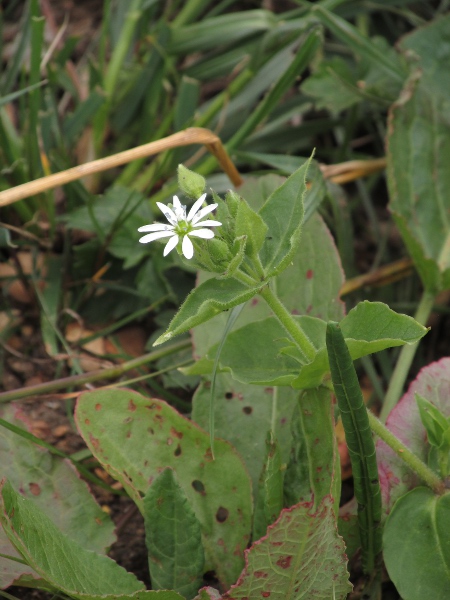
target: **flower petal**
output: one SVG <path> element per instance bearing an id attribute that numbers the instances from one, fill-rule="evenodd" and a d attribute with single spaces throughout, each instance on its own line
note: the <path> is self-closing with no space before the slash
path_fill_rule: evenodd
<path id="1" fill-rule="evenodd" d="M 198 212 L 192 219 L 192 224 L 195 224 L 205 216 L 214 210 L 218 205 L 219 204 L 213 204 L 205 207 Z"/>
<path id="2" fill-rule="evenodd" d="M 164 224 L 155 223 L 153 224 L 143 226 L 138 229 L 139 232 L 160 231 L 166 231 L 173 230 L 175 226 Z"/>
<path id="3" fill-rule="evenodd" d="M 201 221 L 194 224 L 193 223 L 193 227 L 200 227 L 204 226 L 209 227 L 221 226 L 222 224 L 223 223 L 213 220 L 204 220 L 206 221 Z"/>
<path id="4" fill-rule="evenodd" d="M 207 194 L 205 192 L 192 206 L 188 214 L 187 219 L 188 222 L 195 217 L 196 213 L 200 209 L 202 205 L 205 200 Z"/>
<path id="5" fill-rule="evenodd" d="M 179 196 L 174 195 L 173 198 L 173 202 L 174 212 L 177 218 L 177 221 L 186 220 L 186 207 L 182 205 L 178 197 Z"/>
<path id="6" fill-rule="evenodd" d="M 186 259 L 191 259 L 193 256 L 194 250 L 193 245 L 191 241 L 187 235 L 186 234 L 183 238 L 182 247 L 182 252 Z"/>
<path id="7" fill-rule="evenodd" d="M 172 209 L 162 203 L 158 202 L 156 204 L 164 215 L 171 225 L 176 225 L 178 222 L 177 216 L 175 214 L 172 210 Z"/>
<path id="8" fill-rule="evenodd" d="M 206 239 L 210 239 L 214 237 L 214 232 L 208 229 L 200 229 L 196 230 L 192 230 L 188 235 L 191 236 L 198 237 Z"/>
<path id="9" fill-rule="evenodd" d="M 178 235 L 174 235 L 167 243 L 164 249 L 163 256 L 167 256 L 167 254 L 173 250 L 177 245 L 179 240 L 179 236 Z"/>
<path id="10" fill-rule="evenodd" d="M 150 233 L 139 239 L 140 244 L 141 243 L 148 243 L 160 238 L 171 237 L 175 235 L 173 231 L 162 231 L 158 232 Z"/>

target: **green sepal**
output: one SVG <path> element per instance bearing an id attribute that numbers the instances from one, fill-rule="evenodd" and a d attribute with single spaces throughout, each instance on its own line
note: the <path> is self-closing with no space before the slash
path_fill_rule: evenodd
<path id="1" fill-rule="evenodd" d="M 245 253 L 251 257 L 256 255 L 263 245 L 268 229 L 268 227 L 259 214 L 252 209 L 244 199 L 240 198 L 236 215 L 235 224 L 235 236 L 238 237 L 245 235 L 247 236 L 247 241 L 245 249 Z"/>
<path id="2" fill-rule="evenodd" d="M 170 324 L 166 332 L 153 343 L 154 347 L 171 339 L 175 336 L 185 332 L 198 325 L 209 320 L 221 312 L 229 309 L 250 299 L 257 294 L 263 286 L 262 284 L 249 287 L 233 279 L 221 279 L 214 278 L 206 281 L 191 291 Z"/>
<path id="3" fill-rule="evenodd" d="M 204 192 L 206 185 L 206 181 L 204 177 L 188 169 L 181 164 L 179 164 L 177 169 L 178 177 L 178 185 L 185 195 L 191 199 L 197 200 Z"/>
<path id="4" fill-rule="evenodd" d="M 226 279 L 233 276 L 242 263 L 245 257 L 245 250 L 246 246 L 247 238 L 246 236 L 241 236 L 235 240 L 233 251 L 235 253 L 232 259 L 230 260 L 226 269 L 218 278 L 221 279 Z"/>

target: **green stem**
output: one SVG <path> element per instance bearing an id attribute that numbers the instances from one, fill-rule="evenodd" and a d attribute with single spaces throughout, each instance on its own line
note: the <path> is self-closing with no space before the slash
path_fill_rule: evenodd
<path id="1" fill-rule="evenodd" d="M 388 388 L 380 415 L 381 422 L 385 422 L 390 412 L 394 408 L 401 396 L 404 386 L 407 377 L 415 354 L 419 343 L 414 343 L 416 344 L 403 346 L 401 351 L 391 379 Z M 435 296 L 430 291 L 425 291 L 422 296 L 415 315 L 414 316 L 415 320 L 424 325 L 425 325 L 432 310 Z"/>
<path id="2" fill-rule="evenodd" d="M 161 349 L 151 352 L 142 356 L 109 368 L 92 372 L 68 377 L 57 380 L 6 392 L 0 394 L 0 403 L 24 398 L 35 395 L 52 392 L 74 386 L 80 386 L 85 384 L 103 380 L 116 378 L 133 369 L 136 369 L 148 363 L 157 361 L 162 358 L 190 347 L 190 340 L 183 340 Z"/>
<path id="3" fill-rule="evenodd" d="M 281 302 L 268 285 L 261 290 L 260 294 L 264 299 L 272 310 L 280 322 L 293 339 L 309 361 L 312 361 L 317 351 L 299 324 Z"/>
<path id="4" fill-rule="evenodd" d="M 383 423 L 368 410 L 369 422 L 372 431 L 390 447 L 436 494 L 442 494 L 445 489 L 444 482 L 420 459 L 394 435 L 389 431 Z"/>

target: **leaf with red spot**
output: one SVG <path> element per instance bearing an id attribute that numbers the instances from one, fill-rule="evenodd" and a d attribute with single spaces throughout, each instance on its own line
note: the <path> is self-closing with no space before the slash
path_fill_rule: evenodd
<path id="1" fill-rule="evenodd" d="M 163 401 L 146 398 L 130 390 L 96 390 L 81 394 L 77 403 L 75 418 L 79 430 L 92 452 L 108 472 L 121 482 L 143 513 L 143 505 L 141 494 L 145 494 L 152 482 L 164 468 L 171 467 L 200 524 L 206 560 L 205 571 L 214 569 L 219 579 L 227 586 L 235 581 L 243 566 L 243 553 L 250 538 L 252 504 L 250 479 L 241 458 L 228 442 L 217 440 L 215 446 L 215 460 L 212 459 L 209 434 L 184 417 Z"/>
<path id="2" fill-rule="evenodd" d="M 246 553 L 246 566 L 237 583 L 223 596 L 223 600 L 241 600 L 253 598 L 269 598 L 273 600 L 308 600 L 312 598 L 316 600 L 344 600 L 352 588 L 346 566 L 347 560 L 344 543 L 337 531 L 332 499 L 327 496 L 315 512 L 311 512 L 312 507 L 311 503 L 298 504 L 291 508 L 283 510 L 278 520 L 269 528 L 266 536 L 254 544 Z"/>
<path id="3" fill-rule="evenodd" d="M 421 459 L 427 464 L 431 447 L 427 440 L 426 430 L 422 423 L 415 396 L 416 392 L 433 404 L 445 417 L 450 417 L 450 358 L 444 358 L 423 368 L 400 401 L 392 411 L 387 419 L 386 427 Z M 395 501 L 407 492 L 420 484 L 420 480 L 414 472 L 382 441 L 378 440 L 376 447 L 382 497 L 386 512 L 390 511 Z"/>
<path id="4" fill-rule="evenodd" d="M 115 540 L 113 523 L 106 513 L 96 503 L 85 482 L 81 480 L 74 466 L 69 462 L 53 455 L 47 450 L 1 426 L 0 431 L 0 453 L 1 475 L 7 478 L 22 496 L 32 500 L 35 505 L 42 510 L 63 533 L 87 549 L 103 554 Z M 37 579 L 42 579 L 31 567 L 0 557 L 0 589 L 6 588 L 14 582 L 18 585 L 26 579 L 35 584 Z M 11 404 L 0 409 L 0 417 L 19 428 L 30 430 L 32 423 L 17 405 Z M 0 526 L 0 553 L 18 558 L 19 555 Z"/>

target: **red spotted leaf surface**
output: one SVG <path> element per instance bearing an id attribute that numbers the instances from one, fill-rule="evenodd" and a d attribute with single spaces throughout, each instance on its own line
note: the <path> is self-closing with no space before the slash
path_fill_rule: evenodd
<path id="1" fill-rule="evenodd" d="M 228 442 L 215 440 L 215 461 L 211 453 L 209 433 L 182 416 L 173 408 L 161 400 L 145 397 L 131 390 L 121 389 L 86 392 L 80 395 L 76 409 L 76 420 L 79 430 L 92 452 L 110 475 L 120 481 L 142 511 L 143 507 L 141 495 L 146 493 L 153 480 L 167 467 L 172 468 L 200 524 L 206 560 L 205 571 L 215 570 L 219 579 L 226 585 L 233 583 L 242 571 L 244 551 L 248 543 L 251 529 L 252 504 L 251 481 L 241 458 Z"/>
<path id="2" fill-rule="evenodd" d="M 327 496 L 314 513 L 311 503 L 298 504 L 288 509 L 283 510 L 278 520 L 268 528 L 266 536 L 254 544 L 246 553 L 246 566 L 239 579 L 223 597 L 223 600 L 241 600 L 257 598 L 276 600 L 340 600 L 344 600 L 352 588 L 346 566 L 347 562 L 344 543 L 337 532 L 332 498 Z"/>
<path id="3" fill-rule="evenodd" d="M 0 431 L 0 454 L 1 476 L 6 477 L 23 497 L 30 499 L 43 511 L 62 532 L 88 549 L 103 554 L 115 540 L 113 522 L 95 501 L 86 484 L 79 476 L 75 468 L 70 462 L 55 456 L 32 442 L 1 426 Z M 41 578 L 31 567 L 0 557 L 0 589 L 7 587 L 14 582 L 18 583 Z M 12 424 L 28 431 L 32 425 L 27 417 L 17 405 L 11 404 L 0 409 L 0 417 Z M 0 530 L 0 553 L 18 558 L 18 553 L 1 527 Z"/>

